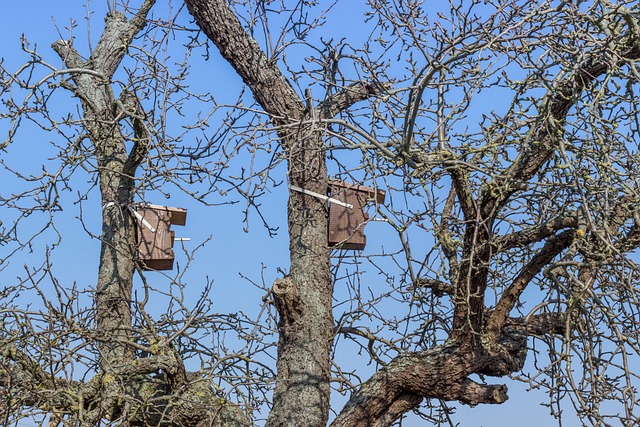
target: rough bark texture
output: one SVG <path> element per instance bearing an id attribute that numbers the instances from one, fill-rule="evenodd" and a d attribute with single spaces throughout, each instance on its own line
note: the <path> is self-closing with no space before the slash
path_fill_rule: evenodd
<path id="1" fill-rule="evenodd" d="M 95 301 L 96 319 L 102 371 L 89 382 L 68 384 L 65 388 L 75 390 L 74 399 L 65 393 L 57 400 L 47 400 L 45 406 L 53 411 L 69 412 L 71 407 L 83 409 L 71 418 L 82 425 L 97 425 L 101 419 L 124 420 L 130 426 L 245 426 L 250 423 L 239 408 L 217 397 L 206 380 L 197 375 L 187 376 L 181 356 L 168 346 L 159 346 L 155 355 L 137 360 L 133 348 L 131 302 L 136 253 L 135 221 L 129 210 L 133 203 L 134 177 L 137 168 L 146 155 L 150 137 L 142 119 L 145 115 L 135 94 L 124 90 L 119 99 L 114 98 L 110 83 L 112 77 L 126 54 L 128 45 L 146 25 L 146 16 L 156 0 L 146 0 L 135 17 L 129 20 L 120 11 L 107 14 L 104 33 L 88 60 L 84 60 L 69 42 L 59 41 L 53 44 L 54 49 L 69 68 L 83 70 L 70 75 L 75 86 L 69 85 L 82 104 L 86 128 L 95 150 L 100 184 L 102 211 L 102 227 L 100 261 Z M 127 153 L 125 137 L 120 127 L 120 119 L 131 115 L 135 140 L 132 149 Z M 42 371 L 42 380 L 38 380 L 38 370 L 23 374 L 54 389 L 60 386 Z M 45 402 L 34 396 L 33 405 Z M 24 370 L 18 362 L 12 369 Z"/>
<path id="2" fill-rule="evenodd" d="M 399 356 L 378 372 L 364 384 L 358 393 L 352 397 L 336 420 L 332 423 L 332 427 L 388 426 L 403 413 L 399 409 L 406 411 L 413 409 L 421 403 L 423 397 L 436 398 L 444 400 L 455 400 L 474 405 L 481 403 L 503 403 L 506 399 L 506 387 L 502 385 L 487 385 L 479 384 L 468 379 L 468 375 L 475 372 L 484 364 L 488 363 L 488 355 L 482 355 L 451 345 L 447 345 L 423 352 Z"/>
<path id="3" fill-rule="evenodd" d="M 329 413 L 330 353 L 333 338 L 332 285 L 327 241 L 328 215 L 326 202 L 292 191 L 288 206 L 288 217 L 290 244 L 290 289 L 296 291 L 295 305 L 283 297 L 277 306 L 280 318 L 276 384 L 272 409 L 267 422 L 267 426 L 288 426 L 292 425 L 321 426 L 326 425 Z M 284 127 L 279 131 L 280 141 L 287 155 L 290 184 L 323 194 L 327 192 L 327 175 L 324 144 L 314 124 L 300 124 L 302 120 L 310 118 L 302 102 L 273 61 L 269 60 L 252 37 L 245 31 L 233 12 L 223 0 L 187 0 L 186 4 L 199 26 L 218 48 L 223 56 L 251 89 L 256 99 L 269 115 L 275 124 Z"/>
<path id="4" fill-rule="evenodd" d="M 288 220 L 290 244 L 290 272 L 286 280 L 290 282 L 286 287 L 281 283 L 274 284 L 274 295 L 280 318 L 276 384 L 273 405 L 267 422 L 267 426 L 325 426 L 328 420 L 330 391 L 330 352 L 333 340 L 332 283 L 327 243 L 328 211 L 326 202 L 298 192 L 291 192 L 288 205 Z M 306 106 L 281 73 L 275 61 L 268 59 L 255 40 L 245 31 L 225 0 L 186 0 L 186 5 L 200 27 L 251 90 L 256 100 L 269 115 L 274 124 L 280 127 L 278 133 L 287 157 L 289 181 L 292 185 L 322 194 L 327 194 L 327 172 L 321 119 L 334 115 L 355 103 L 377 93 L 381 88 L 375 85 L 359 82 L 344 89 L 315 108 L 309 98 Z"/>
<path id="5" fill-rule="evenodd" d="M 102 240 L 96 297 L 96 315 L 98 331 L 114 339 L 100 345 L 102 369 L 109 370 L 129 362 L 133 356 L 132 349 L 125 344 L 131 340 L 131 315 L 130 308 L 133 274 L 135 267 L 135 224 L 127 208 L 133 204 L 133 175 L 138 164 L 131 164 L 117 117 L 119 113 L 109 82 L 126 53 L 126 48 L 136 34 L 144 28 L 145 23 L 144 16 L 155 2 L 149 1 L 138 18 L 128 21 L 122 13 L 112 12 L 107 15 L 103 34 L 89 60 L 84 61 L 70 43 L 61 40 L 53 44 L 54 49 L 69 68 L 84 69 L 96 72 L 95 74 L 79 73 L 71 75 L 75 85 L 74 92 L 81 100 L 87 129 L 95 150 L 99 171 L 102 211 Z"/>
<path id="6" fill-rule="evenodd" d="M 274 396 L 274 406 L 267 425 L 272 426 L 307 425 L 312 426 L 326 425 L 329 413 L 330 381 L 330 351 L 333 339 L 332 286 L 329 257 L 329 250 L 327 246 L 328 212 L 326 202 L 292 191 L 289 201 L 290 275 L 297 288 L 300 298 L 300 313 L 294 321 L 283 323 L 280 329 L 277 366 L 278 374 Z M 323 142 L 318 135 L 303 135 L 289 143 L 289 175 L 291 184 L 317 192 L 327 194 L 327 175 Z M 280 311 L 280 316 L 288 316 L 286 312 Z"/>

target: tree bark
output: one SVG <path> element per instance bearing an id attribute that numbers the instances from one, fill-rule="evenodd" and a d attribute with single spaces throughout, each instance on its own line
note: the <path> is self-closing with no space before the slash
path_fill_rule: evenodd
<path id="1" fill-rule="evenodd" d="M 94 147 L 99 170 L 102 213 L 102 228 L 100 260 L 95 303 L 97 330 L 111 339 L 100 344 L 102 369 L 108 371 L 128 362 L 133 358 L 133 350 L 127 343 L 131 341 L 131 301 L 133 274 L 135 269 L 135 223 L 128 210 L 133 202 L 134 174 L 141 158 L 138 146 L 128 154 L 118 118 L 119 111 L 110 86 L 111 79 L 126 53 L 127 46 L 146 24 L 146 15 L 156 0 L 146 0 L 135 18 L 127 20 L 125 14 L 114 11 L 106 16 L 105 29 L 89 60 L 85 61 L 68 41 L 56 41 L 52 46 L 69 68 L 84 69 L 95 73 L 78 72 L 71 75 L 75 85 L 73 92 L 80 98 L 89 137 Z M 130 160 L 134 156 L 138 159 L 137 163 Z"/>
<path id="2" fill-rule="evenodd" d="M 296 294 L 295 299 L 283 294 L 277 307 L 280 318 L 276 384 L 272 409 L 266 426 L 325 426 L 329 416 L 330 382 L 330 352 L 333 338 L 332 285 L 327 241 L 328 213 L 326 202 L 297 192 L 291 192 L 288 205 L 288 220 L 290 244 L 290 270 L 287 289 Z M 186 0 L 186 5 L 199 26 L 216 45 L 222 55 L 237 72 L 276 125 L 282 128 L 278 131 L 280 142 L 287 155 L 289 182 L 293 185 L 323 194 L 327 193 L 327 176 L 324 143 L 313 121 L 309 124 L 302 121 L 310 118 L 303 102 L 286 80 L 273 60 L 269 60 L 257 43 L 244 29 L 235 15 L 224 0 Z M 296 304 L 286 303 L 295 300 Z"/>
<path id="3" fill-rule="evenodd" d="M 371 377 L 351 398 L 331 426 L 336 427 L 377 427 L 390 426 L 402 414 L 417 407 L 422 401 L 424 397 L 461 402 L 473 405 L 484 403 L 498 404 L 507 400 L 506 386 L 479 384 L 466 377 L 483 366 L 492 363 L 486 354 L 472 352 L 452 344 L 448 344 L 427 351 L 399 356 Z"/>
<path id="4" fill-rule="evenodd" d="M 290 271 L 286 281 L 276 283 L 273 290 L 279 317 L 279 335 L 276 384 L 273 405 L 266 426 L 325 426 L 328 420 L 330 399 L 330 353 L 333 340 L 333 319 L 332 306 L 333 286 L 330 267 L 330 251 L 327 244 L 328 220 L 328 208 L 326 202 L 298 192 L 291 192 L 288 205 L 288 221 L 290 244 Z M 186 5 L 199 26 L 252 91 L 255 98 L 278 128 L 278 134 L 287 158 L 289 184 L 321 194 L 327 194 L 327 171 L 322 119 L 330 117 L 358 102 L 378 93 L 384 86 L 359 81 L 345 88 L 314 108 L 311 96 L 304 100 L 299 97 L 279 69 L 275 60 L 267 57 L 258 44 L 245 30 L 225 0 L 185 0 Z"/>

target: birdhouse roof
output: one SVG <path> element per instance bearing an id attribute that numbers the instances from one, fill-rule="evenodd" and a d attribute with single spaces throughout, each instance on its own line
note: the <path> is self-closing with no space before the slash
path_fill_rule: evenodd
<path id="1" fill-rule="evenodd" d="M 337 180 L 329 181 L 330 186 L 334 192 L 339 190 L 337 189 L 350 189 L 356 191 L 360 193 L 366 194 L 367 198 L 371 199 L 375 199 L 376 203 L 383 203 L 385 198 L 386 193 L 384 190 L 378 189 L 373 188 L 362 185 L 347 183 L 343 181 Z"/>

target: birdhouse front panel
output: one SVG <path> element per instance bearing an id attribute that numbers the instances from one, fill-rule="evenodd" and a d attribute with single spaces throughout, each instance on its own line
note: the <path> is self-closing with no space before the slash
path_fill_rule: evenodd
<path id="1" fill-rule="evenodd" d="M 385 192 L 383 191 L 360 185 L 351 184 L 340 181 L 330 181 L 330 187 L 331 199 L 337 200 L 353 206 L 351 208 L 335 203 L 330 203 L 329 212 L 329 220 L 328 243 L 330 247 L 337 246 L 342 249 L 359 250 L 365 249 L 366 241 L 366 237 L 364 233 L 364 228 L 365 224 L 368 219 L 368 215 L 363 211 L 367 201 L 374 200 L 378 203 L 384 203 Z"/>
<path id="2" fill-rule="evenodd" d="M 364 234 L 364 224 L 367 218 L 362 206 L 358 192 L 354 189 L 342 187 L 333 187 L 331 194 L 331 198 L 344 202 L 353 206 L 353 208 L 349 208 L 332 202 L 329 209 L 329 246 L 334 246 L 338 245 L 342 249 L 363 250 L 366 244 L 366 237 Z"/>
<path id="3" fill-rule="evenodd" d="M 153 205 L 141 205 L 136 208 L 137 213 L 141 216 L 142 220 L 138 220 L 138 256 L 139 266 L 145 270 L 172 270 L 175 256 L 172 248 L 175 238 L 174 233 L 170 228 L 171 224 L 182 225 L 186 224 L 186 210 L 184 209 Z"/>

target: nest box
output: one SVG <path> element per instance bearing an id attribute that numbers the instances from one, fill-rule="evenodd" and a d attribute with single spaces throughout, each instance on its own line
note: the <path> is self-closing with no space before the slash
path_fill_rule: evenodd
<path id="1" fill-rule="evenodd" d="M 364 224 L 369 219 L 368 215 L 364 212 L 364 208 L 367 202 L 374 200 L 380 204 L 384 202 L 385 195 L 385 191 L 372 188 L 360 185 L 351 184 L 340 181 L 329 181 L 331 198 L 352 206 L 351 208 L 337 203 L 330 203 L 329 210 L 329 223 L 328 242 L 329 246 L 338 246 L 342 249 L 359 250 L 365 249 L 366 241 L 366 237 L 364 233 Z"/>
<path id="2" fill-rule="evenodd" d="M 144 270 L 170 270 L 173 268 L 174 256 L 173 245 L 175 238 L 174 232 L 170 228 L 172 224 L 184 226 L 186 222 L 186 209 L 154 205 L 138 205 L 135 209 L 138 218 L 137 227 L 138 259 L 139 266 Z"/>

